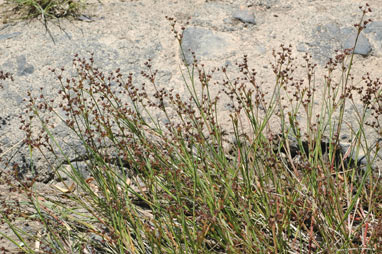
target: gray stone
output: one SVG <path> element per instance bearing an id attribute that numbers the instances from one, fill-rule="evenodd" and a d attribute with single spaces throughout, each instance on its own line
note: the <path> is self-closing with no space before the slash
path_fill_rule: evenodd
<path id="1" fill-rule="evenodd" d="M 194 52 L 198 60 L 202 57 L 211 57 L 222 54 L 224 50 L 228 45 L 226 39 L 222 36 L 218 35 L 207 29 L 196 27 L 187 27 L 183 33 L 183 37 L 181 45 L 184 55 L 184 60 L 186 64 L 192 64 L 193 60 L 192 52 Z"/>
<path id="2" fill-rule="evenodd" d="M 371 32 L 378 33 L 382 33 L 382 21 L 374 21 L 376 22 L 372 22 L 368 24 L 367 24 L 366 28 L 364 30 L 365 33 L 373 33 Z"/>
<path id="3" fill-rule="evenodd" d="M 374 21 L 376 22 L 372 22 L 367 25 L 364 31 L 366 33 L 370 33 L 374 35 L 373 38 L 377 41 L 379 42 L 380 47 L 382 47 L 382 21 Z"/>
<path id="4" fill-rule="evenodd" d="M 232 17 L 235 19 L 237 19 L 245 23 L 256 24 L 255 17 L 253 12 L 249 10 L 237 10 L 233 12 Z"/>
<path id="5" fill-rule="evenodd" d="M 372 48 L 370 43 L 368 39 L 361 33 L 358 38 L 356 48 L 355 46 L 354 52 L 355 54 L 359 54 L 365 56 L 366 56 L 371 52 Z M 344 49 L 346 49 L 353 48 L 358 34 L 354 33 L 348 37 L 344 42 L 343 45 Z"/>
<path id="6" fill-rule="evenodd" d="M 306 47 L 305 43 L 300 42 L 296 47 L 296 50 L 299 52 L 307 52 L 308 51 Z"/>
<path id="7" fill-rule="evenodd" d="M 13 32 L 15 33 L 5 34 L 0 34 L 0 40 L 4 40 L 8 39 L 13 38 L 21 34 L 21 32 Z"/>
<path id="8" fill-rule="evenodd" d="M 70 165 L 66 164 L 59 168 L 61 169 L 59 170 L 61 179 L 57 176 L 56 175 L 58 181 L 61 180 L 65 181 L 73 178 L 75 174 L 78 174 L 78 176 L 83 178 L 86 179 L 92 176 L 89 170 L 89 166 L 88 161 L 75 161 L 70 163 Z"/>
<path id="9" fill-rule="evenodd" d="M 313 35 L 314 41 L 306 44 L 311 47 L 307 50 L 312 54 L 314 58 L 318 60 L 322 63 L 325 63 L 332 57 L 335 50 L 346 49 L 354 47 L 355 39 L 357 34 L 357 30 L 352 27 L 341 28 L 335 23 L 328 23 L 328 24 L 317 26 L 313 31 Z M 372 51 L 372 47 L 368 39 L 361 33 L 357 42 L 357 45 L 355 49 L 355 54 L 366 56 Z M 296 50 L 305 52 L 302 44 L 300 42 Z"/>
<path id="10" fill-rule="evenodd" d="M 339 40 L 343 40 L 341 39 L 346 38 L 352 35 L 357 33 L 357 30 L 355 28 L 351 27 L 344 27 L 346 28 L 342 28 L 337 35 L 336 35 Z"/>
<path id="11" fill-rule="evenodd" d="M 375 35 L 375 39 L 378 41 L 381 41 L 382 43 L 382 31 L 380 32 Z"/>
<path id="12" fill-rule="evenodd" d="M 17 75 L 19 76 L 23 76 L 28 74 L 32 74 L 34 71 L 34 67 L 26 62 L 26 58 L 25 55 L 21 55 L 16 58 L 17 66 Z"/>
<path id="13" fill-rule="evenodd" d="M 336 23 L 329 23 L 324 25 L 320 25 L 313 29 L 312 34 L 314 40 L 310 43 L 306 43 L 309 47 L 306 52 L 311 53 L 315 59 L 319 61 L 323 64 L 327 62 L 331 58 L 333 53 L 336 49 L 340 49 L 341 45 L 339 41 L 340 33 L 340 29 Z M 300 50 L 302 49 L 300 46 Z"/>
<path id="14" fill-rule="evenodd" d="M 340 30 L 337 24 L 333 23 L 330 23 L 326 25 L 325 28 L 327 32 L 330 36 L 334 37 L 339 34 Z"/>

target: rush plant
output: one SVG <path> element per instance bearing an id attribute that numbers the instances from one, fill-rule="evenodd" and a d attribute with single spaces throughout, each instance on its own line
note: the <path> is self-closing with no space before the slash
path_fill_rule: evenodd
<path id="1" fill-rule="evenodd" d="M 58 178 L 70 177 L 71 183 L 59 189 L 58 198 L 49 198 L 33 188 L 33 180 L 20 183 L 28 199 L 29 209 L 25 216 L 40 223 L 44 233 L 39 235 L 31 235 L 13 226 L 11 216 L 21 212 L 4 203 L 6 210 L 1 213 L 4 221 L 13 229 L 18 240 L 11 239 L 24 253 L 342 253 L 377 253 L 382 251 L 382 184 L 375 161 L 379 147 L 368 143 L 366 131 L 374 130 L 381 135 L 380 119 L 381 81 L 366 75 L 362 84 L 357 86 L 350 84 L 354 53 L 351 49 L 340 53 L 326 65 L 327 74 L 320 85 L 313 78 L 316 66 L 308 55 L 304 56 L 307 78 L 294 78 L 295 60 L 290 46 L 281 45 L 280 49 L 274 52 L 273 71 L 275 75 L 273 90 L 267 91 L 258 83 L 255 70 L 250 67 L 246 56 L 236 64 L 241 76 L 230 78 L 226 66 L 209 72 L 195 59 L 182 75 L 188 92 L 186 96 L 159 86 L 156 82 L 156 71 L 149 60 L 145 63 L 146 69 L 141 74 L 148 80 L 147 84 L 135 84 L 132 74 L 124 76 L 119 69 L 107 74 L 95 66 L 93 58 L 86 59 L 76 55 L 73 62 L 77 75 L 71 78 L 64 69 L 52 70 L 61 86 L 59 101 L 45 99 L 43 89 L 40 96 L 29 95 L 27 111 L 21 118 L 21 127 L 26 133 L 25 141 L 34 152 L 51 153 L 67 159 L 63 166 L 54 169 Z M 53 118 L 60 118 L 74 138 L 81 142 L 84 151 L 75 162 L 65 154 L 54 132 Z M 339 139 L 343 131 L 345 103 L 355 106 L 359 128 L 350 130 L 353 142 L 345 150 Z M 219 105 L 222 101 L 229 102 L 231 129 L 225 129 L 220 121 Z M 364 18 L 371 8 L 367 5 L 361 9 L 363 15 L 357 26 L 359 34 L 369 21 Z M 167 17 L 177 40 L 181 43 L 182 38 L 174 18 Z M 360 165 L 357 155 L 360 148 L 366 148 L 365 164 Z M 89 173 L 86 177 L 78 166 L 79 159 Z M 212 82 L 216 72 L 224 74 L 225 78 Z M 27 244 L 27 238 L 39 243 L 38 249 Z M 362 102 L 362 109 L 356 107 L 357 100 Z M 340 78 L 335 77 L 335 70 L 340 70 Z M 322 93 L 321 99 L 317 101 L 317 93 Z M 36 126 L 40 127 L 38 132 L 33 131 Z"/>

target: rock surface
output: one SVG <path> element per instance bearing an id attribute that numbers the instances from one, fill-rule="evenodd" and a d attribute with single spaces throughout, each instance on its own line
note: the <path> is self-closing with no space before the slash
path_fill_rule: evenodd
<path id="1" fill-rule="evenodd" d="M 214 32 L 208 29 L 195 27 L 189 27 L 184 30 L 183 35 L 181 46 L 185 56 L 184 61 L 187 65 L 192 64 L 193 60 L 192 52 L 194 52 L 196 59 L 200 60 L 205 59 L 215 59 L 222 58 L 228 54 L 230 49 L 232 49 L 234 44 L 233 42 L 234 40 L 228 35 L 221 32 L 219 33 Z"/>
<path id="2" fill-rule="evenodd" d="M 241 21 L 245 23 L 249 23 L 254 25 L 256 24 L 255 17 L 253 12 L 249 10 L 236 10 L 235 12 L 234 10 L 232 17 Z"/>

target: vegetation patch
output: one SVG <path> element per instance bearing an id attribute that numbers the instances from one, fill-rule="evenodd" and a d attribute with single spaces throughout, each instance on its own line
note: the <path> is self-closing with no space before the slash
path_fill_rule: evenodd
<path id="1" fill-rule="evenodd" d="M 73 61 L 76 75 L 70 77 L 64 69 L 51 69 L 61 87 L 58 98 L 51 100 L 45 98 L 43 88 L 38 96 L 29 95 L 27 109 L 20 118 L 21 128 L 25 133 L 25 144 L 29 145 L 32 153 L 49 153 L 66 158 L 65 164 L 53 169 L 63 185 L 55 185 L 57 196 L 46 195 L 34 187 L 34 179 L 22 179 L 2 176 L 14 190 L 23 193 L 28 201 L 18 206 L 1 201 L 1 222 L 9 225 L 18 239 L 3 234 L 24 253 L 382 253 L 382 190 L 381 177 L 374 165 L 379 147 L 368 144 L 366 130 L 382 134 L 381 117 L 382 82 L 368 74 L 356 85 L 351 82 L 354 50 L 346 50 L 327 62 L 324 82 L 316 85 L 314 75 L 316 66 L 308 55 L 304 56 L 306 77 L 294 77 L 297 66 L 290 46 L 281 45 L 274 53 L 273 70 L 276 80 L 271 91 L 264 91 L 256 76 L 256 71 L 249 66 L 247 56 L 236 64 L 241 76 L 230 78 L 225 66 L 209 72 L 195 59 L 183 75 L 188 94 L 184 96 L 174 91 L 159 87 L 156 82 L 156 72 L 148 59 L 141 74 L 147 79 L 147 83 L 135 84 L 132 73 L 125 76 L 118 69 L 108 74 L 95 66 L 93 57 L 86 59 L 76 55 Z M 63 122 L 69 132 L 81 142 L 84 152 L 75 160 L 68 158 L 54 134 L 56 118 Z M 351 130 L 352 143 L 344 150 L 340 143 L 346 103 L 353 105 L 360 128 Z M 229 102 L 232 137 L 222 126 L 217 105 L 222 101 Z M 33 221 L 40 224 L 42 229 L 37 232 L 25 232 L 13 224 L 20 219 Z M 364 18 L 370 10 L 367 4 L 362 10 L 362 20 L 356 25 L 359 35 L 369 21 Z M 182 38 L 174 18 L 167 18 L 180 45 Z M 358 163 L 357 155 L 361 148 L 366 148 L 363 166 Z M 224 79 L 213 82 L 214 71 L 225 74 Z M 277 133 L 271 124 L 270 119 L 276 119 L 281 131 Z M 0 80 L 11 79 L 10 75 L 1 73 Z M 324 94 L 317 102 L 317 92 Z M 298 120 L 303 115 L 306 122 Z"/>
<path id="2" fill-rule="evenodd" d="M 85 2 L 82 0 L 8 0 L 8 4 L 12 7 L 8 12 L 8 19 L 18 19 L 22 18 L 23 19 L 40 18 L 45 21 L 45 20 L 53 18 L 57 18 L 73 16 L 77 16 L 84 7 Z"/>

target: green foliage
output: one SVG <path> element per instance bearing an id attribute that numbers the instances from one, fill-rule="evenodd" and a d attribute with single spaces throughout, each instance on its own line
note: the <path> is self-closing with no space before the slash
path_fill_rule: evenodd
<path id="1" fill-rule="evenodd" d="M 44 20 L 48 18 L 57 18 L 77 15 L 84 6 L 84 2 L 81 0 L 10 0 L 10 2 L 16 4 L 15 10 L 21 14 L 25 18 L 33 18 L 41 16 Z"/>

